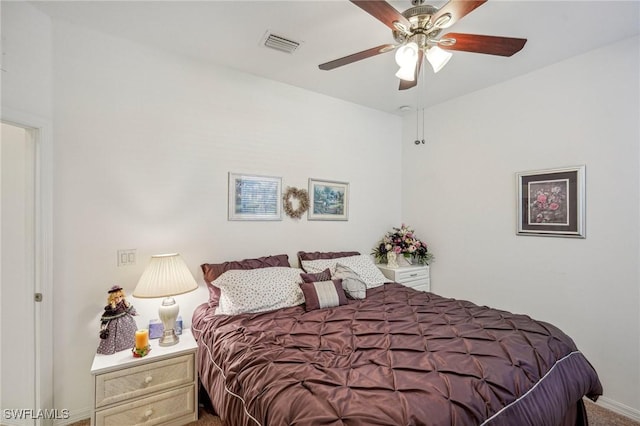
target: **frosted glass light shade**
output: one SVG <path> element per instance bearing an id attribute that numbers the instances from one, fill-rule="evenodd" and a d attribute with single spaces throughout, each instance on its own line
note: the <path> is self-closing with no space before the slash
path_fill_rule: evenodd
<path id="1" fill-rule="evenodd" d="M 402 80 L 409 81 L 414 81 L 415 79 L 415 63 L 413 66 L 409 66 L 401 67 L 397 72 L 395 75 L 398 78 Z"/>
<path id="2" fill-rule="evenodd" d="M 444 50 L 437 46 L 433 46 L 428 49 L 426 55 L 427 59 L 432 66 L 435 73 L 441 70 L 448 62 L 452 58 L 452 53 Z"/>
<path id="3" fill-rule="evenodd" d="M 396 62 L 401 68 L 414 66 L 417 61 L 418 57 L 418 44 L 414 42 L 410 42 L 402 46 L 396 51 L 395 58 Z"/>
<path id="4" fill-rule="evenodd" d="M 418 60 L 418 45 L 414 42 L 410 42 L 402 46 L 396 51 L 395 58 L 396 62 L 400 67 L 395 76 L 402 80 L 409 81 L 415 81 L 415 74 L 416 64 Z"/>
<path id="5" fill-rule="evenodd" d="M 152 256 L 149 264 L 143 273 L 133 293 L 133 297 L 146 298 L 152 298 L 172 296 L 177 295 L 195 290 L 198 286 L 193 276 L 182 258 L 178 253 L 170 254 L 156 255 Z"/>

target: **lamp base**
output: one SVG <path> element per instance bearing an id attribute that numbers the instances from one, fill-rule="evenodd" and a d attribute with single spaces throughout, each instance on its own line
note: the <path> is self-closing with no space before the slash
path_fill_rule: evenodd
<path id="1" fill-rule="evenodd" d="M 176 344 L 179 342 L 179 338 L 175 332 L 175 325 L 179 310 L 179 306 L 172 297 L 166 297 L 163 301 L 158 311 L 159 317 L 163 325 L 164 330 L 159 342 L 159 346 L 171 346 Z"/>
<path id="2" fill-rule="evenodd" d="M 174 329 L 169 329 L 171 330 L 167 330 L 163 331 L 163 334 L 159 341 L 159 346 L 171 346 L 176 344 L 179 342 L 179 338 L 176 334 Z"/>

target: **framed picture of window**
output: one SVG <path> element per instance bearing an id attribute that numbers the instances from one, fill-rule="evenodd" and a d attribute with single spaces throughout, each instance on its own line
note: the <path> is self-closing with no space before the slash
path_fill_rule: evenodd
<path id="1" fill-rule="evenodd" d="M 261 220 L 265 221 L 276 220 L 282 220 L 281 213 L 281 187 L 282 185 L 280 177 L 273 177 L 233 173 L 229 172 L 228 203 L 228 220 Z"/>
<path id="2" fill-rule="evenodd" d="M 344 221 L 348 220 L 349 194 L 349 183 L 309 178 L 309 185 L 310 207 L 308 211 L 308 220 L 317 220 Z"/>
<path id="3" fill-rule="evenodd" d="M 516 173 L 517 187 L 517 235 L 526 235 L 568 237 L 585 238 L 585 165 L 581 166 L 533 171 Z"/>

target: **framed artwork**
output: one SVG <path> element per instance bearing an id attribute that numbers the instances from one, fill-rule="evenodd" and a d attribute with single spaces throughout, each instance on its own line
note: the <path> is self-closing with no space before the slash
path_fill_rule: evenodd
<path id="1" fill-rule="evenodd" d="M 349 184 L 345 182 L 339 182 L 315 179 L 309 178 L 309 185 L 310 207 L 308 211 L 308 220 L 321 220 L 344 221 L 348 220 L 349 190 Z"/>
<path id="2" fill-rule="evenodd" d="M 281 178 L 233 173 L 229 172 L 228 185 L 229 198 L 228 205 L 228 220 L 281 220 Z"/>
<path id="3" fill-rule="evenodd" d="M 517 235 L 528 235 L 585 238 L 585 165 L 581 166 L 516 173 L 518 199 L 517 200 Z"/>

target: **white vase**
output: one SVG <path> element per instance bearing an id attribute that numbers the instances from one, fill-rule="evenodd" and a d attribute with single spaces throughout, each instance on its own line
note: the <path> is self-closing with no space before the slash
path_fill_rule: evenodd
<path id="1" fill-rule="evenodd" d="M 410 266 L 412 264 L 412 260 L 411 257 L 405 257 L 404 255 L 400 255 L 398 256 L 397 257 L 397 262 L 400 267 L 406 266 Z"/>

